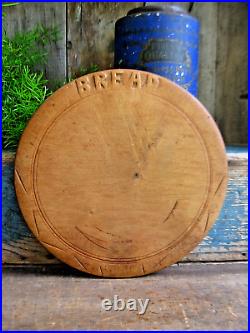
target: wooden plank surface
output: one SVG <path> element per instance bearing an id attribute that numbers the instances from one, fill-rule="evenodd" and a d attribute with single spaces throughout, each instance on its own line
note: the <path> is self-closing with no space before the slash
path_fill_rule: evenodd
<path id="1" fill-rule="evenodd" d="M 227 144 L 239 144 L 247 142 L 247 100 L 248 96 L 247 75 L 247 60 L 248 52 L 247 48 L 248 20 L 248 16 L 247 3 L 218 3 L 217 49 L 216 89 L 216 105 L 215 118 L 222 132 L 224 139 Z"/>
<path id="2" fill-rule="evenodd" d="M 155 274 L 135 279 L 110 279 L 94 278 L 72 270 L 63 266 L 57 268 L 33 267 L 27 268 L 21 267 L 5 268 L 3 272 L 3 330 L 10 330 L 191 330 L 202 331 L 215 330 L 219 331 L 228 330 L 234 331 L 241 330 L 247 330 L 247 265 L 243 263 L 228 263 L 226 264 L 188 264 L 176 265 Z M 100 307 L 103 299 L 114 299 L 114 295 L 126 301 L 131 298 L 144 300 L 149 299 L 148 307 L 144 314 L 140 314 L 136 311 L 113 311 L 115 310 L 105 311 Z"/>
<path id="3" fill-rule="evenodd" d="M 67 43 L 68 73 L 69 77 L 81 76 L 80 75 L 82 68 L 87 68 L 94 64 L 98 65 L 100 69 L 107 69 L 113 67 L 114 51 L 114 29 L 116 20 L 126 15 L 129 10 L 136 7 L 142 6 L 143 2 L 125 2 L 121 3 L 117 2 L 111 3 L 92 2 L 88 3 L 80 2 L 71 2 L 67 4 Z"/>
<path id="4" fill-rule="evenodd" d="M 192 7 L 191 14 L 198 18 L 201 24 L 200 28 L 199 65 L 199 91 L 198 96 L 199 100 L 203 103 L 209 112 L 214 116 L 215 112 L 215 101 L 216 79 L 216 60 L 217 38 L 217 3 L 206 2 L 204 3 L 195 2 Z"/>
<path id="5" fill-rule="evenodd" d="M 42 25 L 48 28 L 57 28 L 59 32 L 58 41 L 50 44 L 47 49 L 48 55 L 48 60 L 44 67 L 46 77 L 49 81 L 48 85 L 52 87 L 60 83 L 64 82 L 66 75 L 66 47 L 65 43 L 66 37 L 66 3 L 54 2 L 42 2 L 28 3 L 20 2 L 18 5 L 4 8 L 6 15 L 4 22 L 4 26 L 9 37 L 12 36 L 17 32 L 24 32 L 32 30 L 38 25 Z"/>
<path id="6" fill-rule="evenodd" d="M 236 260 L 243 260 L 247 259 L 247 206 L 248 202 L 247 193 L 247 157 L 246 148 L 228 148 L 229 180 L 227 196 L 222 210 L 220 216 L 208 235 L 198 247 L 183 260 L 185 261 L 213 261 Z M 19 264 L 22 263 L 28 264 L 30 263 L 35 264 L 42 263 L 47 264 L 59 262 L 43 248 L 33 236 L 27 227 L 21 216 L 16 200 L 13 182 L 13 173 L 14 153 L 4 152 L 3 157 L 3 181 L 2 200 L 3 204 L 2 211 L 3 256 L 3 263 Z"/>

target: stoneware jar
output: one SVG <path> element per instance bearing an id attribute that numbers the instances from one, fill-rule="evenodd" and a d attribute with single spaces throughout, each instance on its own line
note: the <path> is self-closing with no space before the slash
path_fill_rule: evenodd
<path id="1" fill-rule="evenodd" d="M 178 84 L 197 97 L 198 85 L 198 58 L 199 36 L 199 21 L 194 17 L 174 5 L 166 8 L 148 6 L 134 9 L 128 12 L 127 16 L 121 18 L 116 22 L 115 29 L 115 68 L 128 68 L 148 71 L 165 77 Z"/>

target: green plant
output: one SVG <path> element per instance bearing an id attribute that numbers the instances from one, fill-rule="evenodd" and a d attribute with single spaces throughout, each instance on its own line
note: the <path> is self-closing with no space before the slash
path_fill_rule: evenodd
<path id="1" fill-rule="evenodd" d="M 8 7 L 15 6 L 19 4 L 18 2 L 14 3 L 2 3 L 2 7 Z"/>
<path id="2" fill-rule="evenodd" d="M 44 64 L 47 56 L 46 47 L 51 41 L 57 40 L 57 33 L 56 29 L 47 29 L 40 26 L 29 32 L 16 34 L 13 38 L 9 38 L 4 30 L 2 44 L 2 81 L 3 85 L 2 90 L 2 140 L 3 148 L 11 149 L 16 147 L 20 136 L 25 127 L 27 122 L 35 111 L 50 93 L 46 87 L 46 81 L 41 71 L 35 71 L 36 66 Z"/>
<path id="3" fill-rule="evenodd" d="M 46 88 L 47 82 L 40 67 L 47 61 L 47 51 L 46 47 L 52 42 L 58 40 L 58 33 L 56 28 L 46 28 L 39 26 L 31 31 L 23 33 L 17 33 L 13 38 L 9 38 L 5 30 L 3 31 L 2 42 L 2 85 L 2 146 L 6 149 L 15 149 L 18 143 L 20 137 L 28 121 L 37 109 L 51 92 Z M 85 74 L 97 71 L 98 65 L 93 65 L 88 68 L 84 68 L 80 69 L 76 76 L 78 77 Z M 65 82 L 61 82 L 54 88 L 58 88 L 73 79 L 73 77 Z M 18 3 L 4 3 L 4 7 L 18 5 Z"/>

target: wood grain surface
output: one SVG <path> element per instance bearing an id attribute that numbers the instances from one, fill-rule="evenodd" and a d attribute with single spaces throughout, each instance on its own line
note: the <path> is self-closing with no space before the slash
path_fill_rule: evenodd
<path id="1" fill-rule="evenodd" d="M 87 3 L 81 2 L 69 2 L 67 5 L 67 39 L 68 77 L 74 77 L 81 76 L 81 71 L 83 68 L 87 68 L 94 64 L 98 65 L 100 70 L 103 69 L 113 68 L 114 64 L 114 37 L 115 23 L 117 19 L 126 15 L 129 10 L 143 5 L 143 2 L 110 2 L 91 2 Z"/>
<path id="2" fill-rule="evenodd" d="M 247 264 L 237 263 L 228 263 L 226 264 L 186 264 L 176 265 L 150 276 L 134 279 L 111 279 L 93 278 L 65 267 L 55 268 L 33 267 L 5 268 L 3 272 L 3 329 L 7 331 L 14 330 L 77 330 L 131 330 L 190 331 L 247 331 Z M 144 315 L 139 315 L 137 311 L 104 311 L 101 307 L 101 301 L 106 298 L 113 299 L 115 294 L 126 300 L 133 298 L 150 299 L 147 310 Z"/>
<path id="3" fill-rule="evenodd" d="M 179 260 L 193 249 L 207 233 L 218 215 L 223 202 L 227 181 L 227 164 L 222 138 L 212 118 L 198 100 L 170 81 L 153 74 L 132 70 L 110 70 L 87 75 L 69 83 L 48 98 L 35 114 L 24 131 L 17 152 L 15 166 L 15 184 L 18 201 L 25 219 L 33 233 L 44 246 L 57 257 L 76 268 L 96 275 L 120 277 L 144 275 L 161 269 Z"/>
<path id="4" fill-rule="evenodd" d="M 216 90 L 216 82 L 217 74 L 216 70 L 217 48 L 217 16 L 218 6 L 217 2 L 195 2 L 192 7 L 191 14 L 198 18 L 200 22 L 200 34 L 199 57 L 199 87 L 198 98 L 214 117 L 216 112 L 218 113 L 222 111 L 219 109 L 215 110 Z"/>
<path id="5" fill-rule="evenodd" d="M 248 50 L 247 46 L 248 34 L 247 26 L 248 26 L 248 3 L 218 3 L 218 17 L 217 40 L 217 62 L 216 73 L 217 77 L 216 82 L 216 105 L 215 118 L 222 132 L 225 141 L 232 144 L 233 143 L 243 144 L 247 142 L 248 134 L 248 77 L 247 73 L 248 59 Z"/>

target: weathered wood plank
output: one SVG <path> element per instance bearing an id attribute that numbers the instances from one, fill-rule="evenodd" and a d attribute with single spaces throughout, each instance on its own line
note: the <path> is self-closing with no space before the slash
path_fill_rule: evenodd
<path id="1" fill-rule="evenodd" d="M 42 2 L 28 3 L 20 2 L 18 5 L 4 8 L 6 15 L 4 22 L 4 26 L 9 37 L 12 36 L 17 32 L 24 32 L 32 30 L 38 25 L 42 25 L 46 27 L 57 28 L 59 31 L 58 41 L 51 43 L 48 47 L 48 60 L 44 67 L 46 77 L 49 81 L 48 85 L 52 87 L 60 83 L 64 82 L 66 75 L 66 47 L 65 43 L 66 37 L 66 3 L 54 2 Z"/>
<path id="2" fill-rule="evenodd" d="M 107 69 L 113 67 L 114 51 L 114 29 L 116 20 L 121 17 L 127 14 L 127 10 L 144 5 L 142 2 L 125 2 L 121 3 L 117 2 L 110 3 L 92 2 L 88 3 L 80 2 L 72 2 L 67 4 L 67 22 L 68 30 L 67 37 L 68 71 L 69 77 L 79 76 L 82 68 L 87 68 L 94 64 L 98 65 L 100 69 Z"/>
<path id="3" fill-rule="evenodd" d="M 213 258 L 220 256 L 220 260 L 242 260 L 247 259 L 248 223 L 248 194 L 247 157 L 246 148 L 232 148 L 227 149 L 228 154 L 229 176 L 227 194 L 222 211 L 216 223 L 207 236 L 197 249 L 193 253 L 189 255 L 187 259 L 191 260 L 206 261 L 213 261 Z"/>
<path id="4" fill-rule="evenodd" d="M 217 39 L 217 3 L 208 2 L 204 3 L 195 2 L 192 7 L 191 14 L 198 18 L 201 24 L 199 54 L 200 52 L 199 61 L 199 91 L 198 96 L 199 100 L 203 103 L 209 112 L 214 116 L 215 112 L 215 100 L 216 78 L 216 61 Z"/>
<path id="5" fill-rule="evenodd" d="M 57 269 L 50 267 L 39 267 L 33 268 L 23 267 L 5 268 L 3 274 L 3 329 L 7 331 L 12 330 L 47 330 L 51 331 L 58 330 L 78 331 L 83 330 L 148 330 L 173 331 L 177 330 L 212 331 L 228 331 L 247 330 L 247 264 L 241 263 L 227 263 L 225 264 L 189 264 L 175 265 L 155 274 L 135 279 L 97 279 L 68 269 L 64 266 Z M 146 300 L 148 298 L 149 302 L 145 313 L 140 315 L 138 311 L 113 311 L 115 310 L 105 311 L 101 308 L 101 303 L 104 298 L 114 300 L 114 295 L 126 301 L 130 298 Z"/>
<path id="6" fill-rule="evenodd" d="M 203 241 L 184 261 L 212 261 L 235 260 L 243 260 L 247 259 L 247 190 L 247 157 L 246 148 L 228 148 L 229 175 L 229 182 L 227 195 L 224 206 L 219 218 L 207 236 Z M 44 249 L 32 235 L 22 218 L 16 200 L 13 182 L 13 175 L 14 153 L 3 152 L 3 176 L 2 199 L 3 203 L 2 212 L 3 216 L 2 221 L 3 245 L 3 263 L 13 263 L 11 264 L 30 263 L 34 264 L 43 263 L 59 263 L 56 259 Z"/>
<path id="7" fill-rule="evenodd" d="M 247 72 L 248 52 L 247 48 L 248 24 L 248 12 L 247 3 L 218 3 L 217 47 L 217 60 L 216 83 L 216 109 L 215 116 L 221 130 L 224 138 L 227 144 L 243 144 L 247 142 L 247 99 L 248 95 Z"/>

